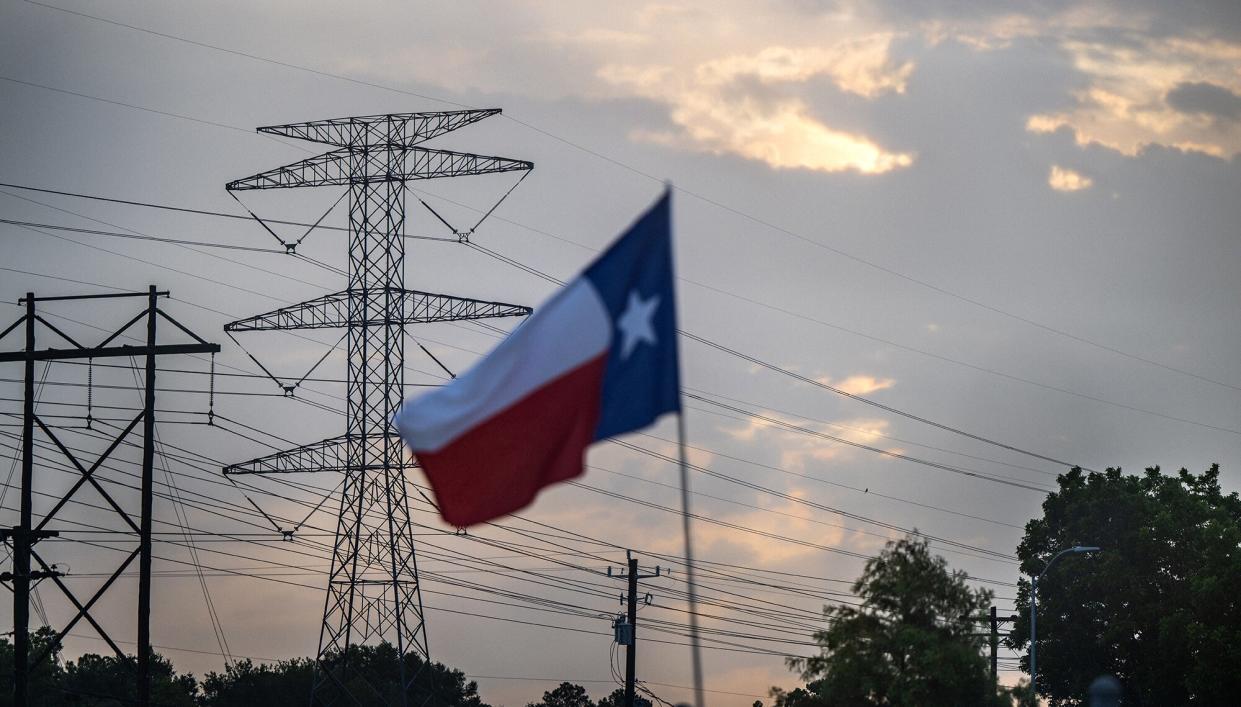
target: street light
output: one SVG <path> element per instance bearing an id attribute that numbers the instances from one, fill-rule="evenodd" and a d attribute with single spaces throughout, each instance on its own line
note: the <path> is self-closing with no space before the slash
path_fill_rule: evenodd
<path id="1" fill-rule="evenodd" d="M 1040 574 L 1032 577 L 1030 600 L 1030 659 L 1031 693 L 1037 703 L 1037 692 L 1036 687 L 1037 679 L 1036 656 L 1036 622 L 1037 590 L 1038 582 L 1052 567 L 1061 557 L 1067 554 L 1073 554 L 1088 553 L 1100 551 L 1100 547 L 1090 546 L 1075 546 L 1061 551 L 1051 559 Z"/>

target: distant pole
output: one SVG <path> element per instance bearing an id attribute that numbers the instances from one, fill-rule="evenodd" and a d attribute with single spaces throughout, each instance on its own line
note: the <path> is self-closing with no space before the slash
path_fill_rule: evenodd
<path id="1" fill-rule="evenodd" d="M 993 688 L 998 687 L 998 626 L 997 609 L 993 604 L 990 608 L 990 663 L 991 677 Z"/>
<path id="2" fill-rule="evenodd" d="M 628 622 L 630 626 L 630 642 L 626 649 L 625 707 L 634 707 L 635 701 L 636 648 L 637 642 L 636 629 L 637 603 L 638 559 L 630 557 L 628 561 L 628 585 L 627 602 Z"/>
<path id="3" fill-rule="evenodd" d="M 663 569 L 657 565 L 653 574 L 639 574 L 638 560 L 632 556 L 631 551 L 627 550 L 627 571 L 624 575 L 618 574 L 614 575 L 610 566 L 608 570 L 608 576 L 627 580 L 627 591 L 621 598 L 622 603 L 627 603 L 627 625 L 621 624 L 619 618 L 614 625 L 616 632 L 615 640 L 618 644 L 626 646 L 626 673 L 624 707 L 634 707 L 636 683 L 636 627 L 638 596 L 638 580 L 660 577 Z M 628 629 L 627 638 L 618 628 L 623 625 Z M 651 598 L 648 594 L 645 599 L 648 604 Z"/>

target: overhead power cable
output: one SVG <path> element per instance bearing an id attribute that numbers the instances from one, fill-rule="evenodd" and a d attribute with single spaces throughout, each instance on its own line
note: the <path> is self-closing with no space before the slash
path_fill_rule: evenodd
<path id="1" fill-rule="evenodd" d="M 1241 386 L 1173 366 L 1086 338 L 957 292 L 791 230 L 777 225 L 752 214 L 684 187 L 672 187 L 677 191 L 700 201 L 810 246 L 824 250 L 872 269 L 917 285 L 940 294 L 1067 339 L 1136 361 L 1205 382 L 1241 391 Z M 433 101 L 460 108 L 473 108 L 467 104 L 402 88 L 369 81 L 204 42 L 34 0 L 24 0 L 29 4 L 126 29 L 323 77 Z M 560 143 L 659 184 L 665 184 L 666 180 L 576 142 L 560 136 L 510 114 L 502 114 L 503 118 Z"/>
<path id="2" fill-rule="evenodd" d="M 222 218 L 245 221 L 251 221 L 251 216 L 212 210 L 184 207 L 141 201 L 113 198 L 55 189 L 41 188 L 18 184 L 0 182 L 0 187 L 10 188 L 109 203 Z M 301 227 L 314 227 L 315 223 L 268 218 L 263 219 L 266 223 Z M 402 234 L 403 239 L 436 241 L 450 243 L 457 243 L 457 239 L 406 234 Z M 345 227 L 325 225 L 319 225 L 317 229 L 347 233 L 349 229 Z M 286 253 L 272 248 L 273 252 Z M 253 132 L 247 130 L 247 135 Z"/>
<path id="3" fill-rule="evenodd" d="M 634 445 L 634 450 L 638 450 L 643 449 L 636 446 L 638 445 Z M 649 454 L 649 451 L 641 451 L 645 454 Z M 182 391 L 191 392 L 186 389 L 182 388 Z M 813 430 L 807 430 L 807 432 L 813 433 Z M 288 442 L 288 440 L 284 440 L 284 442 Z M 257 394 L 256 392 L 251 394 Z M 744 414 L 750 414 L 749 412 Z M 818 434 L 817 432 L 813 434 Z M 746 411 L 741 411 L 744 412 Z"/>
<path id="4" fill-rule="evenodd" d="M 229 244 L 168 238 L 136 234 L 107 231 L 59 225 L 0 218 L 0 223 L 11 225 L 27 227 L 31 229 L 39 228 L 92 235 L 96 235 L 183 245 L 188 245 L 263 253 L 284 255 L 285 251 L 281 250 L 233 244 Z"/>
<path id="5" fill-rule="evenodd" d="M 1239 430 L 1159 412 L 1056 386 L 953 358 L 839 325 L 751 298 L 682 276 L 678 279 L 724 296 L 741 300 L 780 313 L 924 356 L 1016 382 L 1118 408 L 1181 423 L 1233 434 L 1241 434 Z M 3 186 L 88 199 L 207 215 L 250 220 L 247 216 L 103 197 L 63 191 L 0 183 Z M 465 244 L 472 249 L 553 284 L 564 284 L 561 280 L 472 241 L 466 240 Z M 506 219 L 501 220 L 538 233 L 577 245 L 593 252 L 597 249 Z M 314 226 L 300 222 L 283 222 L 267 219 L 270 223 L 287 223 L 302 226 Z M 457 242 L 459 238 L 450 239 L 427 237 L 436 240 Z M 295 253 L 298 257 L 319 265 L 323 264 Z M 474 208 L 446 198 L 451 203 L 468 208 Z M 451 231 L 451 225 L 444 221 Z"/>

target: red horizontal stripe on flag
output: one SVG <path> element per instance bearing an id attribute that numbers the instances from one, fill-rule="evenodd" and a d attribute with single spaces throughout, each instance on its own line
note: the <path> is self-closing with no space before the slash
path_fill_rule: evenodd
<path id="1" fill-rule="evenodd" d="M 471 429 L 435 452 L 417 452 L 417 457 L 432 486 L 445 521 L 461 528 L 514 512 L 528 505 L 543 487 L 581 475 L 586 448 L 592 443 L 599 416 L 601 398 L 600 391 L 607 354 L 590 360 L 539 387 L 525 397 Z"/>

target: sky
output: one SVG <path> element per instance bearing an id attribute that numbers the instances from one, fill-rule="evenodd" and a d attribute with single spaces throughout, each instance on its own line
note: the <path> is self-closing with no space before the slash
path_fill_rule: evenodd
<path id="1" fill-rule="evenodd" d="M 8 2 L 0 6 L 0 183 L 245 216 L 225 183 L 319 153 L 319 146 L 254 134 L 256 126 L 356 115 L 497 106 L 504 113 L 435 140 L 429 146 L 530 160 L 536 168 L 471 235 L 472 242 L 556 280 L 572 278 L 671 182 L 682 329 L 743 357 L 687 337 L 681 343 L 694 502 L 696 557 L 711 563 L 704 626 L 747 634 L 716 639 L 703 654 L 711 705 L 748 705 L 772 687 L 800 684 L 781 656 L 805 654 L 823 604 L 845 599 L 866 558 L 913 527 L 1011 612 L 1021 529 L 1067 466 L 1201 470 L 1219 462 L 1226 491 L 1241 490 L 1241 277 L 1241 7 L 1233 2 L 939 2 L 395 3 Z M 207 358 L 161 362 L 161 433 L 153 642 L 181 668 L 199 675 L 223 667 L 218 627 L 231 655 L 275 659 L 315 653 L 334 518 L 330 498 L 286 544 L 250 503 L 287 526 L 306 516 L 339 477 L 225 480 L 219 466 L 341 433 L 344 357 L 330 333 L 224 335 L 225 322 L 343 288 L 344 233 L 317 228 L 297 250 L 303 257 L 216 247 L 280 248 L 259 223 L 0 186 L 3 220 L 200 242 L 180 244 L 0 223 L 0 297 L 14 320 L 19 296 L 168 288 L 167 312 L 222 349 L 217 373 L 259 373 L 243 346 L 276 375 L 293 381 L 328 354 L 292 400 L 266 377 L 217 377 L 211 403 Z M 643 565 L 674 570 L 646 582 L 639 637 L 684 643 L 680 532 L 674 464 L 607 443 L 591 450 L 582 485 L 551 488 L 517 519 L 457 537 L 413 494 L 431 656 L 476 677 L 488 703 L 523 706 L 563 679 L 583 683 L 596 698 L 612 691 L 610 625 L 622 583 L 605 575 L 632 548 Z M 408 288 L 536 306 L 556 289 L 551 281 L 458 242 L 429 209 L 464 230 L 516 183 L 514 174 L 411 183 L 408 233 L 443 239 L 410 241 L 405 264 Z M 42 401 L 69 426 L 80 424 L 88 392 L 93 406 L 138 404 L 130 370 L 94 366 L 53 365 Z M 122 557 L 116 537 L 70 525 L 45 552 L 87 596 Z M 409 333 L 451 371 L 464 370 L 497 343 L 498 332 L 473 325 L 435 323 Z M 685 646 L 642 641 L 638 676 L 668 701 L 687 699 L 691 668 Z M 325 188 L 241 193 L 243 205 L 265 218 L 313 223 L 341 194 Z M 45 305 L 69 335 L 98 341 L 137 311 L 122 300 Z M 133 641 L 134 578 L 124 575 L 95 612 L 120 641 Z M 5 458 L 14 453 L 21 369 L 0 373 Z M 443 382 L 440 365 L 408 345 L 409 394 Z M 133 505 L 131 448 L 103 473 L 119 503 Z M 668 420 L 623 442 L 674 456 L 675 424 Z M 66 519 L 117 529 L 88 489 Z M 49 461 L 35 475 L 39 493 L 63 492 L 73 478 Z M 67 655 L 107 650 L 83 624 L 67 639 Z M 37 610 L 63 624 L 70 605 L 46 584 Z M 81 449 L 102 449 L 98 431 L 66 431 Z M 16 492 L 4 488 L 4 523 L 16 523 Z M 556 613 L 530 603 L 531 595 L 572 604 Z M 117 424 L 123 410 L 92 407 L 100 423 Z M 211 406 L 221 425 L 194 425 Z M 340 205 L 322 223 L 348 225 Z"/>

